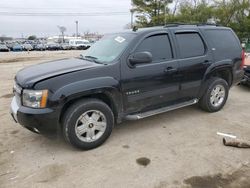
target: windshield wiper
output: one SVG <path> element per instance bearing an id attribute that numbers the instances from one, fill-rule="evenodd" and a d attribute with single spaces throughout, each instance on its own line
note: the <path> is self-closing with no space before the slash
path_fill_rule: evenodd
<path id="1" fill-rule="evenodd" d="M 86 58 L 95 59 L 99 59 L 97 57 L 91 56 L 83 56 Z"/>
<path id="2" fill-rule="evenodd" d="M 97 57 L 91 56 L 85 56 L 81 55 L 80 58 L 84 60 L 86 60 L 97 63 L 98 64 L 104 64 L 100 61 L 99 61 Z"/>

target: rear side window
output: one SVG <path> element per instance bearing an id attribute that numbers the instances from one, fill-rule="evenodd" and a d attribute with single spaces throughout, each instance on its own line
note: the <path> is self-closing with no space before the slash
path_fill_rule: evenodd
<path id="1" fill-rule="evenodd" d="M 205 30 L 205 34 L 212 46 L 214 54 L 214 56 L 216 60 L 220 60 L 228 58 L 235 58 L 239 56 L 240 58 L 241 51 L 241 47 L 239 43 L 239 40 L 237 39 L 232 31 L 228 29 L 207 29 L 209 30 Z"/>
<path id="2" fill-rule="evenodd" d="M 186 58 L 198 56 L 204 55 L 205 51 L 205 47 L 203 42 L 199 34 L 197 33 L 177 33 L 176 36 L 177 42 L 180 50 L 180 54 L 182 58 Z"/>
<path id="3" fill-rule="evenodd" d="M 168 35 L 166 34 L 163 34 L 159 35 L 155 35 L 148 37 L 141 42 L 135 51 L 138 52 L 148 51 L 149 52 L 152 54 L 153 62 L 157 62 L 167 60 L 172 59 L 172 51 L 171 46 Z"/>

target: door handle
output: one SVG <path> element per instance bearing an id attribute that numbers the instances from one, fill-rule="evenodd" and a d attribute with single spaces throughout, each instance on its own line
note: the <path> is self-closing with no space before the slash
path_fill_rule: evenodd
<path id="1" fill-rule="evenodd" d="M 177 72 L 177 69 L 172 67 L 167 67 L 164 71 L 165 73 L 170 74 Z"/>

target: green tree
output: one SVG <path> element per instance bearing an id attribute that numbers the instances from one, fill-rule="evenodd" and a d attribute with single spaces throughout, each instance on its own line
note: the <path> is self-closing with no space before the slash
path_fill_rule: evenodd
<path id="1" fill-rule="evenodd" d="M 172 9 L 167 9 L 164 15 L 164 3 L 168 4 L 173 1 L 167 0 L 168 1 L 158 0 L 132 0 L 132 3 L 135 9 L 137 16 L 136 15 L 137 21 L 136 19 L 137 26 L 142 27 L 160 25 L 164 25 L 164 20 L 168 23 L 178 22 L 187 23 L 206 23 L 208 22 L 231 27 L 237 34 L 241 38 L 250 38 L 250 5 L 249 0 L 174 0 L 172 5 L 174 5 Z"/>
<path id="2" fill-rule="evenodd" d="M 37 37 L 34 35 L 32 35 L 28 37 L 28 40 L 35 40 Z"/>
<path id="3" fill-rule="evenodd" d="M 164 23 L 164 15 L 165 11 L 164 10 L 166 6 L 164 6 L 172 2 L 172 0 L 132 0 L 133 10 L 137 13 L 136 16 L 137 20 L 136 21 L 136 25 L 140 27 L 150 26 L 163 25 Z M 169 9 L 167 9 L 166 12 L 169 12 Z"/>
<path id="4" fill-rule="evenodd" d="M 210 20 L 213 16 L 213 8 L 210 6 L 204 1 L 202 1 L 199 3 L 196 1 L 195 5 L 189 2 L 180 3 L 178 13 L 173 17 L 170 16 L 166 19 L 171 22 L 173 20 L 177 22 L 190 23 L 206 23 L 209 18 Z"/>
<path id="5" fill-rule="evenodd" d="M 222 25 L 231 27 L 237 34 L 240 38 L 246 38 L 244 37 L 250 38 L 250 4 L 248 0 L 239 0 L 221 1 L 217 1 L 217 0 L 213 3 L 215 3 L 215 15 L 218 20 L 218 23 Z"/>

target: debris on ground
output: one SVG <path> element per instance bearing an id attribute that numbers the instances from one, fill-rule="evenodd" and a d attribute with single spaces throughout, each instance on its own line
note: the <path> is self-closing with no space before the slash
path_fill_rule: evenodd
<path id="1" fill-rule="evenodd" d="M 128 145 L 123 145 L 122 147 L 127 149 L 131 147 Z"/>
<path id="2" fill-rule="evenodd" d="M 150 159 L 149 159 L 145 157 L 141 157 L 141 158 L 136 159 L 137 164 L 141 165 L 145 167 L 150 163 Z"/>
<path id="3" fill-rule="evenodd" d="M 222 136 L 236 139 L 236 136 L 231 134 L 221 133 L 222 132 L 217 132 L 217 136 L 218 135 Z"/>
<path id="4" fill-rule="evenodd" d="M 223 138 L 223 143 L 225 146 L 229 146 L 241 148 L 250 148 L 250 141 L 247 141 L 234 138 Z"/>
<path id="5" fill-rule="evenodd" d="M 229 134 L 218 132 L 217 131 L 217 135 L 223 136 L 223 144 L 226 146 L 228 146 L 242 148 L 250 148 L 250 141 L 239 139 L 237 139 L 237 137 L 235 135 Z"/>

